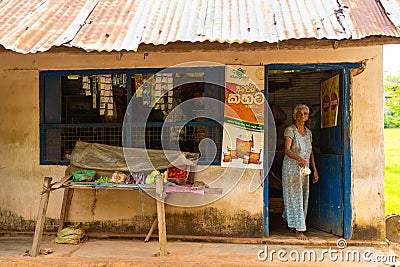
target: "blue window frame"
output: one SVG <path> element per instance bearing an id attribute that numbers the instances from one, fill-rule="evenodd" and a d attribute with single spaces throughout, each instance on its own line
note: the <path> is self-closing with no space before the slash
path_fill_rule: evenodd
<path id="1" fill-rule="evenodd" d="M 122 85 L 119 108 L 123 110 L 135 95 L 136 86 L 135 79 L 138 75 L 154 74 L 163 70 L 162 68 L 141 68 L 139 69 L 101 69 L 57 71 L 40 71 L 40 164 L 52 165 L 51 164 L 65 165 L 69 164 L 69 156 L 77 140 L 118 146 L 122 146 L 122 135 L 123 119 L 120 112 L 116 112 L 115 105 L 113 112 L 119 114 L 109 121 L 99 113 L 102 104 L 99 93 L 93 94 L 93 78 L 103 75 L 111 75 L 111 77 L 126 77 Z M 200 164 L 220 164 L 220 160 L 222 140 L 222 131 L 223 111 L 216 120 L 199 119 L 184 123 L 184 137 L 193 137 L 184 139 L 181 145 L 181 149 L 192 152 L 197 152 L 199 140 L 194 138 L 198 136 L 211 138 L 217 146 L 217 155 L 211 158 L 207 153 L 207 146 L 205 155 L 201 155 Z M 216 98 L 222 101 L 224 100 L 224 90 L 220 85 L 224 85 L 224 67 L 193 67 L 191 68 L 169 68 L 168 72 L 180 77 L 186 76 L 190 77 L 190 73 L 203 73 L 206 78 L 201 85 L 204 91 L 203 96 Z M 146 123 L 145 135 L 146 135 L 146 148 L 160 149 L 161 133 L 161 127 L 165 126 L 163 120 L 156 119 Z M 83 77 L 89 77 L 89 82 L 91 86 L 90 93 L 85 95 Z M 191 82 L 190 78 L 188 83 L 182 85 L 190 93 L 190 89 L 196 81 Z M 131 132 L 133 140 L 136 132 Z M 113 80 L 113 92 L 115 92 L 114 79 Z M 200 130 L 204 135 L 199 135 Z M 116 101 L 114 93 L 113 99 Z"/>

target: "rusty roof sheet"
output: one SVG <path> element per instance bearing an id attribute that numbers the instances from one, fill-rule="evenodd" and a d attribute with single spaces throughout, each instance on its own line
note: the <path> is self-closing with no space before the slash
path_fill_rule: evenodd
<path id="1" fill-rule="evenodd" d="M 397 28 L 399 28 L 400 26 L 400 0 L 392 1 L 394 0 L 380 0 L 380 2 L 382 5 L 387 15 Z"/>
<path id="2" fill-rule="evenodd" d="M 49 50 L 51 47 L 63 45 L 82 48 L 88 51 L 106 51 L 137 50 L 140 44 L 152 44 L 157 45 L 175 42 L 203 42 L 240 43 L 263 42 L 274 43 L 291 39 L 330 39 L 334 40 L 359 39 L 371 36 L 381 36 L 400 37 L 400 21 L 398 0 L 365 0 L 361 2 L 357 0 L 196 0 L 71 0 L 67 1 L 55 0 L 31 0 L 27 1 L 9 0 L 0 0 L 0 44 L 7 49 L 22 53 L 32 53 Z"/>
<path id="3" fill-rule="evenodd" d="M 382 5 L 377 4 L 377 1 L 373 0 L 353 1 L 355 0 L 343 0 L 343 3 L 348 6 L 351 11 L 351 16 L 352 24 L 355 25 L 352 35 L 352 39 L 359 39 L 371 36 L 398 36 L 400 24 L 395 25 L 395 20 L 391 20 L 392 15 L 389 16 L 389 12 L 396 16 L 398 21 L 400 13 L 399 7 L 395 1 L 391 0 L 380 0 L 381 4 L 385 3 L 386 11 Z M 393 12 L 397 9 L 396 13 Z"/>
<path id="4" fill-rule="evenodd" d="M 10 49 L 22 53 L 34 53 L 40 51 L 46 51 L 55 46 L 59 46 L 72 40 L 83 24 L 90 13 L 98 2 L 94 0 L 80 1 L 41 0 L 19 1 L 9 1 L 5 0 L 0 2 L 0 42 L 6 49 Z"/>

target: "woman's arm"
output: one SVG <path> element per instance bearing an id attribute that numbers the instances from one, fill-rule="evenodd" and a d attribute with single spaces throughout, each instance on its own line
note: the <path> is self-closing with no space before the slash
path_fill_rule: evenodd
<path id="1" fill-rule="evenodd" d="M 314 179 L 311 181 L 314 183 L 318 182 L 319 178 L 319 177 L 316 166 L 314 158 L 314 154 L 312 150 L 311 153 L 311 158 L 310 156 L 311 164 L 313 169 Z"/>
<path id="2" fill-rule="evenodd" d="M 300 156 L 294 153 L 290 148 L 292 143 L 292 139 L 290 138 L 291 137 L 285 136 L 285 145 L 284 152 L 288 157 L 292 159 L 297 160 L 300 167 L 305 167 L 307 166 L 307 162 Z"/>

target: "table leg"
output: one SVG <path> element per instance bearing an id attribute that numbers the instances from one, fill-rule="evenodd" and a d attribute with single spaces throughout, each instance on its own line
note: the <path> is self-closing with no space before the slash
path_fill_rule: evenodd
<path id="1" fill-rule="evenodd" d="M 163 179 L 161 175 L 157 175 L 156 178 L 156 192 L 157 206 L 158 224 L 159 240 L 160 252 L 160 256 L 166 256 L 167 254 L 167 244 L 166 233 L 165 212 L 164 202 L 165 194 L 163 188 Z"/>
<path id="2" fill-rule="evenodd" d="M 158 219 L 156 217 L 146 237 L 144 241 L 147 242 L 148 242 L 148 241 L 151 236 L 152 232 L 153 232 L 155 227 L 157 224 Z"/>
<path id="3" fill-rule="evenodd" d="M 68 213 L 71 202 L 71 201 L 73 194 L 73 188 L 65 187 L 64 192 L 63 199 L 60 216 L 59 223 L 58 232 L 59 232 L 63 229 L 65 221 L 66 218 Z"/>
<path id="4" fill-rule="evenodd" d="M 43 185 L 43 189 L 40 202 L 39 210 L 36 222 L 35 230 L 32 247 L 31 256 L 36 257 L 39 251 L 40 243 L 41 243 L 44 225 L 45 219 L 46 214 L 49 200 L 52 177 L 45 177 L 44 180 Z"/>

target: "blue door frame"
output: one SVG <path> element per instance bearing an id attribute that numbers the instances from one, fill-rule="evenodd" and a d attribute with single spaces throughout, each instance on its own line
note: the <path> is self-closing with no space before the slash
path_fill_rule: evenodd
<path id="1" fill-rule="evenodd" d="M 350 68 L 360 68 L 362 64 L 356 63 L 341 63 L 339 64 L 273 64 L 265 65 L 264 72 L 265 76 L 264 81 L 265 96 L 268 100 L 268 71 L 273 70 L 339 70 L 343 78 L 341 80 L 341 86 L 343 89 L 343 122 L 342 126 L 343 136 L 343 173 L 344 178 L 343 187 L 343 201 L 344 205 L 343 212 L 343 232 L 344 238 L 348 239 L 351 238 L 351 223 L 352 219 L 351 204 L 351 165 L 350 142 Z M 263 212 L 264 232 L 265 236 L 269 237 L 269 220 L 268 197 L 268 171 L 267 166 L 270 166 L 269 162 L 273 161 L 268 145 L 268 131 L 266 131 L 264 137 L 264 142 L 265 146 L 264 153 L 264 157 L 267 161 L 264 160 L 264 206 Z M 265 105 L 265 122 L 264 129 L 267 129 L 268 115 L 267 105 Z"/>

